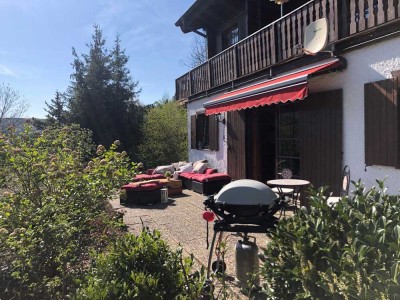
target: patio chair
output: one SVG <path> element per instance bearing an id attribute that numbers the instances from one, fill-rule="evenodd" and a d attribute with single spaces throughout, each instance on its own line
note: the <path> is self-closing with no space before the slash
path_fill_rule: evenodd
<path id="1" fill-rule="evenodd" d="M 344 197 L 348 196 L 349 192 L 350 182 L 350 169 L 348 165 L 346 165 L 343 170 L 342 177 L 342 184 L 341 188 L 340 195 L 339 197 L 329 197 L 327 200 L 327 204 L 332 207 Z"/>
<path id="2" fill-rule="evenodd" d="M 279 188 L 275 187 L 271 189 L 273 190 L 272 191 L 282 197 L 284 201 L 285 201 L 287 205 L 283 206 L 282 207 L 280 214 L 281 217 L 282 213 L 285 217 L 286 213 L 286 209 L 289 207 L 289 203 L 294 200 L 294 189 L 290 188 Z M 278 178 L 285 179 L 289 179 L 293 178 L 293 173 L 291 169 L 287 168 L 283 168 L 277 173 L 278 177 Z M 277 165 L 277 170 L 279 165 L 283 163 L 285 161 L 280 161 Z"/>

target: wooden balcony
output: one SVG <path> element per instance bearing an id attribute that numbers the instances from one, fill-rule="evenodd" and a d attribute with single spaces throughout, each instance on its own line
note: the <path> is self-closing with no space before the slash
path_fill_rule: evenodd
<path id="1" fill-rule="evenodd" d="M 208 61 L 185 74 L 176 80 L 176 99 L 183 100 L 200 93 L 205 92 L 259 72 L 267 70 L 275 65 L 285 62 L 303 54 L 304 31 L 307 26 L 314 21 L 321 18 L 327 18 L 329 23 L 328 47 L 341 41 L 350 39 L 391 24 L 397 23 L 400 19 L 400 0 L 312 0 L 296 10 L 272 23 L 208 60 Z"/>

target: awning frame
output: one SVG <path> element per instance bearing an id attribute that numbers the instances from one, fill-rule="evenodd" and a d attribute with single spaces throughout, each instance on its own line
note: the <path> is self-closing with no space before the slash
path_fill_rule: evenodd
<path id="1" fill-rule="evenodd" d="M 308 88 L 302 92 L 295 89 L 294 94 L 287 93 L 287 97 L 295 95 L 302 97 L 297 99 L 279 99 L 279 91 L 283 91 L 301 86 L 308 86 L 308 78 L 323 71 L 335 69 L 342 66 L 341 59 L 337 57 L 332 57 L 332 58 L 286 72 L 274 78 L 261 82 L 250 85 L 223 94 L 203 104 L 206 109 L 206 115 L 217 113 L 224 112 L 223 107 L 226 106 L 228 111 L 233 110 L 232 107 L 241 107 L 238 109 L 244 109 L 259 106 L 275 104 L 277 103 L 304 99 L 308 94 Z M 265 99 L 255 101 L 254 98 L 258 98 L 263 95 L 265 95 Z M 269 98 L 273 96 L 274 100 L 272 104 Z M 245 106 L 247 101 L 250 106 Z"/>

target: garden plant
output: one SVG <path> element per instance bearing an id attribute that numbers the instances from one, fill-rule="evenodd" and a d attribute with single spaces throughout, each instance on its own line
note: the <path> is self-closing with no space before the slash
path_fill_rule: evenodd
<path id="1" fill-rule="evenodd" d="M 399 299 L 400 291 L 400 197 L 386 195 L 383 181 L 377 181 L 379 187 L 366 190 L 360 182 L 353 182 L 355 190 L 352 196 L 346 197 L 332 207 L 327 205 L 326 189 L 322 188 L 317 191 L 310 191 L 310 207 L 301 209 L 294 217 L 281 220 L 275 231 L 270 233 L 271 242 L 267 246 L 264 255 L 265 262 L 262 273 L 265 278 L 264 292 L 272 299 Z"/>
<path id="2" fill-rule="evenodd" d="M 184 277 L 191 265 L 191 259 L 180 260 L 180 253 L 168 249 L 157 233 L 144 232 L 138 237 L 131 236 L 124 231 L 125 227 L 119 215 L 112 210 L 108 200 L 115 195 L 118 188 L 129 180 L 136 173 L 136 164 L 130 162 L 126 153 L 117 151 L 121 143 L 117 139 L 108 150 L 100 144 L 97 148 L 92 144 L 91 133 L 76 125 L 51 127 L 40 132 L 29 126 L 20 132 L 10 127 L 7 133 L 0 136 L 1 193 L 0 202 L 0 299 L 63 299 L 79 297 L 89 292 L 94 280 L 98 274 L 95 270 L 111 262 L 119 264 L 115 259 L 122 259 L 117 275 L 110 284 L 115 281 L 122 284 L 110 291 L 110 297 L 95 297 L 90 299 L 113 299 L 114 292 L 128 300 L 127 295 L 132 296 L 150 292 L 162 299 L 164 295 L 173 295 L 177 297 L 191 295 L 188 291 L 195 293 L 191 286 L 188 276 Z M 130 257 L 137 257 L 137 261 L 127 264 Z M 157 274 L 163 275 L 163 278 L 156 279 Z M 127 282 L 126 271 L 131 276 Z M 119 292 L 115 291 L 120 287 L 124 287 Z M 155 252 L 160 252 L 156 260 Z M 133 268 L 129 272 L 124 268 Z M 109 279 L 111 274 L 104 274 Z"/>

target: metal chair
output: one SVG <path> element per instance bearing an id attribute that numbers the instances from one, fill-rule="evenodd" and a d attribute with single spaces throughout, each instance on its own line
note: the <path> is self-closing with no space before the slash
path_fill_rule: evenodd
<path id="1" fill-rule="evenodd" d="M 345 166 L 342 173 L 342 184 L 341 188 L 340 195 L 339 197 L 329 197 L 327 200 L 327 204 L 332 207 L 344 197 L 348 196 L 349 192 L 350 182 L 350 169 L 348 165 L 345 165 Z"/>
<path id="2" fill-rule="evenodd" d="M 290 188 L 278 188 L 276 187 L 272 188 L 272 191 L 282 197 L 285 202 L 288 205 L 282 206 L 280 214 L 281 216 L 283 212 L 284 217 L 286 213 L 286 209 L 289 204 L 294 198 L 294 189 Z M 286 179 L 290 179 L 293 177 L 293 173 L 291 169 L 287 168 L 282 168 L 277 174 L 279 178 Z M 278 169 L 279 165 L 286 161 L 283 160 L 278 163 L 277 162 L 276 168 Z"/>

